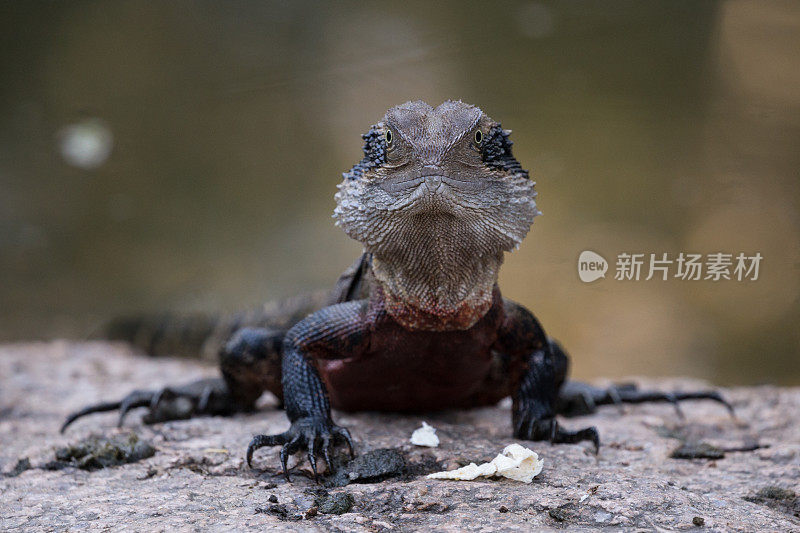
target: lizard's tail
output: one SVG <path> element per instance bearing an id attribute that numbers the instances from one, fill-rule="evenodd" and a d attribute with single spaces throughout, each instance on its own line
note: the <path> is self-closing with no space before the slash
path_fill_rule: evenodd
<path id="1" fill-rule="evenodd" d="M 101 335 L 103 338 L 128 342 L 149 355 L 156 356 L 177 356 L 207 359 L 214 359 L 221 342 L 218 337 L 227 337 L 231 329 L 235 327 L 234 320 L 202 314 L 163 314 L 120 317 L 112 320 L 105 327 Z"/>
<path id="2" fill-rule="evenodd" d="M 108 323 L 101 334 L 101 338 L 128 342 L 148 354 L 155 356 L 179 356 L 216 361 L 220 349 L 236 330 L 243 327 L 267 328 L 279 331 L 285 331 L 309 314 L 328 304 L 330 297 L 328 293 L 320 291 L 273 302 L 247 312 L 230 315 L 196 314 L 171 314 L 130 316 L 115 319 Z"/>

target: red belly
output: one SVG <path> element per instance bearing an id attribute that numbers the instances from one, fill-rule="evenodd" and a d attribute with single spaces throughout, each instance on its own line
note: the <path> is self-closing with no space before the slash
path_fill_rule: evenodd
<path id="1" fill-rule="evenodd" d="M 492 361 L 492 346 L 495 342 L 502 314 L 502 302 L 498 297 L 496 303 L 482 319 L 468 330 L 439 332 L 406 330 L 386 315 L 371 327 L 367 349 L 355 356 L 321 360 L 317 361 L 318 370 L 327 387 L 333 408 L 345 410 L 417 411 L 436 410 L 467 406 L 470 398 L 486 380 Z"/>

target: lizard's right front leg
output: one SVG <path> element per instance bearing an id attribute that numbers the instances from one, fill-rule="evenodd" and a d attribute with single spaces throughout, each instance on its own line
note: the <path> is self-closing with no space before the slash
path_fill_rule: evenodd
<path id="1" fill-rule="evenodd" d="M 261 447 L 281 445 L 280 459 L 285 477 L 289 480 L 287 465 L 288 455 L 305 450 L 316 479 L 317 474 L 316 455 L 320 452 L 331 469 L 330 449 L 337 441 L 347 443 L 352 457 L 354 453 L 352 439 L 348 430 L 335 424 L 332 419 L 328 393 L 317 368 L 317 362 L 328 359 L 355 357 L 369 341 L 364 317 L 365 301 L 354 301 L 327 307 L 311 315 L 290 329 L 284 341 L 282 367 L 283 399 L 291 426 L 286 432 L 275 435 L 256 435 L 249 444 L 246 454 L 248 465 L 252 466 L 253 453 Z"/>

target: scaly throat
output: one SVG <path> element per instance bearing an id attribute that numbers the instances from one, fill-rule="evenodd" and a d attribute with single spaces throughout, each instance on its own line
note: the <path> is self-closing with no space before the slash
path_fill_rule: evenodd
<path id="1" fill-rule="evenodd" d="M 446 214 L 426 214 L 406 218 L 395 226 L 391 240 L 373 249 L 372 271 L 383 293 L 386 310 L 398 323 L 410 329 L 434 331 L 462 330 L 470 328 L 488 312 L 492 305 L 492 294 L 503 259 L 503 251 L 481 232 L 481 224 Z"/>

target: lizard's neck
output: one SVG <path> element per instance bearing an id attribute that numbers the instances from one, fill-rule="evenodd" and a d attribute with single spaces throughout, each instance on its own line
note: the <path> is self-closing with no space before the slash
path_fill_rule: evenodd
<path id="1" fill-rule="evenodd" d="M 469 329 L 492 307 L 493 290 L 503 258 L 503 251 L 483 244 L 481 237 L 468 223 L 450 215 L 428 216 L 418 220 L 411 220 L 395 229 L 394 238 L 373 250 L 372 271 L 382 291 L 387 312 L 402 325 L 410 329 L 438 331 Z"/>

